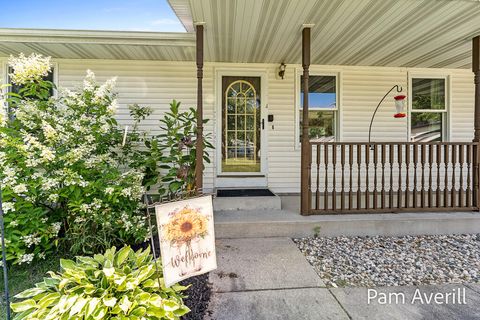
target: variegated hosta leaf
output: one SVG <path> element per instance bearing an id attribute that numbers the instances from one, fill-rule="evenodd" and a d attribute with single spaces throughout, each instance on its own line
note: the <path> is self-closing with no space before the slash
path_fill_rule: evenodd
<path id="1" fill-rule="evenodd" d="M 177 319 L 190 311 L 183 303 L 181 292 L 187 288 L 176 284 L 170 288 L 165 288 L 163 278 L 157 279 L 162 274 L 157 272 L 149 248 L 135 252 L 128 246 L 117 251 L 113 248 L 108 250 L 104 255 L 96 255 L 92 257 L 77 257 L 75 261 L 61 259 L 61 273 L 48 272 L 50 277 L 37 284 L 35 288 L 29 289 L 17 295 L 16 299 L 26 299 L 12 304 L 12 308 L 16 314 L 15 319 L 75 320 L 126 319 Z M 161 270 L 161 265 L 156 266 Z"/>

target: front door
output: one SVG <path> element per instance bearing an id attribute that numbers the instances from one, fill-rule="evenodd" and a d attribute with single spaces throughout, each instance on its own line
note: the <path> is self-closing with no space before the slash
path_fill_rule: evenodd
<path id="1" fill-rule="evenodd" d="M 265 161 L 264 130 L 265 124 L 263 119 L 262 92 L 262 76 L 243 76 L 221 75 L 221 132 L 220 136 L 221 144 L 221 154 L 219 154 L 219 177 L 239 177 L 234 186 L 242 186 L 238 179 L 243 178 L 265 178 Z M 245 183 L 246 179 L 242 181 L 250 187 L 252 182 Z"/>

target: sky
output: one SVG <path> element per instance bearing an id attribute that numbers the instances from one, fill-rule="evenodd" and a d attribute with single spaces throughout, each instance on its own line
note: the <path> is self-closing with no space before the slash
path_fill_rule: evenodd
<path id="1" fill-rule="evenodd" d="M 323 93 L 313 92 L 315 93 L 310 92 L 308 96 L 309 96 L 309 108 L 314 109 L 316 109 L 335 108 L 336 102 L 336 94 L 334 93 Z M 303 95 L 304 94 L 300 95 L 300 103 L 303 107 Z"/>
<path id="2" fill-rule="evenodd" d="M 103 30 L 144 31 L 179 32 L 186 32 L 166 0 L 84 0 L 80 1 L 62 0 L 24 0 L 8 1 L 0 0 L 2 7 L 0 14 L 0 28 L 35 28 L 58 29 Z"/>

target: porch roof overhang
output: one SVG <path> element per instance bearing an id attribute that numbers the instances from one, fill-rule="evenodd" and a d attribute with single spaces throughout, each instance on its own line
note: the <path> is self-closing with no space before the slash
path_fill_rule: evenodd
<path id="1" fill-rule="evenodd" d="M 206 0 L 167 0 L 188 32 L 181 33 L 68 30 L 17 29 L 0 29 L 0 57 L 12 54 L 36 52 L 56 58 L 185 61 L 195 61 L 195 23 L 202 22 L 205 27 L 205 46 L 204 61 L 209 62 L 261 63 L 272 63 L 301 64 L 301 25 L 312 24 L 311 39 L 311 64 L 440 68 L 471 68 L 471 39 L 480 34 L 480 0 L 387 0 L 383 1 L 361 0 L 350 1 L 338 0 L 303 0 L 299 1 L 281 0 L 234 0 L 228 1 Z"/>
<path id="2" fill-rule="evenodd" d="M 111 59 L 134 60 L 157 60 L 190 61 L 195 60 L 195 35 L 190 33 L 133 32 L 127 31 L 72 30 L 28 29 L 20 29 L 0 28 L 0 56 L 16 55 L 21 52 L 27 54 L 34 52 L 56 58 L 87 59 Z"/>
<path id="3" fill-rule="evenodd" d="M 187 31 L 193 32 L 195 22 L 205 22 L 205 57 L 207 61 L 230 62 L 276 63 L 299 64 L 301 60 L 301 24 L 313 24 L 311 39 L 311 63 L 322 65 L 350 65 L 443 68 L 469 68 L 471 64 L 471 39 L 480 33 L 480 2 L 476 0 L 388 0 L 382 1 L 360 0 L 351 1 L 337 0 L 301 0 L 297 1 L 283 0 L 233 0 L 229 1 L 207 0 L 168 0 Z"/>

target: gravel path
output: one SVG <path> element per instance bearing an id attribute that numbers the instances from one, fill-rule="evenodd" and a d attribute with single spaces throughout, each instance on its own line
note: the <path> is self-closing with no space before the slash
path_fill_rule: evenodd
<path id="1" fill-rule="evenodd" d="M 383 236 L 367 237 L 317 237 L 293 239 L 315 270 L 328 286 L 393 286 L 456 283 L 480 283 L 480 234 L 473 235 L 417 236 L 387 237 Z"/>

